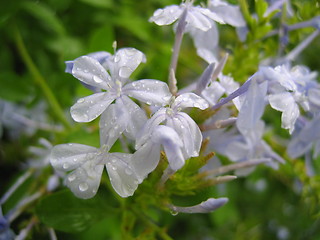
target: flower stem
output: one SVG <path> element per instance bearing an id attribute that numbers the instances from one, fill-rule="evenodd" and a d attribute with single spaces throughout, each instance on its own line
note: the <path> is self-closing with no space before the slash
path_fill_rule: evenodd
<path id="1" fill-rule="evenodd" d="M 65 117 L 64 113 L 53 93 L 47 84 L 46 80 L 45 80 L 31 58 L 27 50 L 20 33 L 17 27 L 15 29 L 15 39 L 16 45 L 23 61 L 32 75 L 35 82 L 41 89 L 53 111 L 54 115 L 55 113 L 56 118 L 60 120 L 66 128 L 71 128 L 70 124 Z"/>
<path id="2" fill-rule="evenodd" d="M 176 95 L 177 91 L 176 85 L 175 74 L 177 66 L 178 58 L 182 41 L 186 24 L 187 8 L 186 8 L 182 14 L 179 20 L 178 25 L 176 31 L 175 39 L 171 61 L 169 68 L 169 82 L 170 90 L 173 95 Z"/>

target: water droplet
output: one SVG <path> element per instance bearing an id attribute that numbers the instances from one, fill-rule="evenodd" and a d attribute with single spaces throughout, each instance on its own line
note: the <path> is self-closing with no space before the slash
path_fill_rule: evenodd
<path id="1" fill-rule="evenodd" d="M 89 116 L 87 114 L 83 114 L 83 118 L 87 120 L 89 119 Z"/>
<path id="2" fill-rule="evenodd" d="M 83 71 L 86 73 L 90 72 L 86 69 Z"/>
<path id="3" fill-rule="evenodd" d="M 182 125 L 180 126 L 182 130 L 183 129 L 186 128 Z"/>
<path id="4" fill-rule="evenodd" d="M 69 143 L 68 146 L 73 146 L 73 144 L 71 143 Z"/>
<path id="5" fill-rule="evenodd" d="M 112 159 L 112 163 L 116 163 L 116 160 L 114 159 Z"/>
<path id="6" fill-rule="evenodd" d="M 112 170 L 116 171 L 118 169 L 114 166 L 113 165 Z"/>
<path id="7" fill-rule="evenodd" d="M 82 69 L 78 67 L 76 69 L 77 71 L 81 71 Z"/>
<path id="8" fill-rule="evenodd" d="M 125 171 L 126 174 L 128 175 L 132 175 L 132 171 L 130 169 L 126 168 Z"/>
<path id="9" fill-rule="evenodd" d="M 121 67 L 119 70 L 119 76 L 123 78 L 128 78 L 130 76 L 131 72 L 132 72 L 130 68 L 126 67 Z"/>
<path id="10" fill-rule="evenodd" d="M 93 79 L 96 83 L 100 83 L 104 81 L 99 77 L 95 75 L 94 74 Z"/>
<path id="11" fill-rule="evenodd" d="M 118 55 L 117 54 L 114 58 L 114 62 L 116 63 L 120 61 L 121 59 L 122 58 Z"/>
<path id="12" fill-rule="evenodd" d="M 63 169 L 66 169 L 70 166 L 66 163 L 63 164 Z"/>
<path id="13" fill-rule="evenodd" d="M 79 98 L 81 99 L 78 99 L 77 103 L 81 103 L 85 102 L 85 99 L 83 98 Z"/>
<path id="14" fill-rule="evenodd" d="M 135 87 L 136 85 L 136 83 L 134 82 L 132 82 L 132 86 Z"/>
<path id="15" fill-rule="evenodd" d="M 79 190 L 83 192 L 87 190 L 88 190 L 89 187 L 87 183 L 83 182 L 85 183 L 80 183 L 79 186 Z"/>
<path id="16" fill-rule="evenodd" d="M 178 212 L 173 210 L 171 210 L 170 213 L 174 216 L 178 215 Z"/>
<path id="17" fill-rule="evenodd" d="M 74 158 L 73 161 L 76 162 L 79 160 L 76 158 Z"/>
<path id="18" fill-rule="evenodd" d="M 193 106 L 197 108 L 201 108 L 201 105 L 198 103 L 194 103 Z"/>
<path id="19" fill-rule="evenodd" d="M 151 105 L 151 102 L 149 101 L 147 101 L 146 104 Z"/>
<path id="20" fill-rule="evenodd" d="M 97 191 L 97 189 L 93 189 L 92 192 L 94 195 Z"/>
<path id="21" fill-rule="evenodd" d="M 76 179 L 76 175 L 74 174 L 72 174 L 68 176 L 68 180 L 71 182 L 75 180 Z"/>

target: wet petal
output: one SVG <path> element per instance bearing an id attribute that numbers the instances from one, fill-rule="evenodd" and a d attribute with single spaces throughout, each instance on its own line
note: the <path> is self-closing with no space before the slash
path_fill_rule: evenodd
<path id="1" fill-rule="evenodd" d="M 184 146 L 184 148 L 189 158 L 190 157 L 194 157 L 198 156 L 200 149 L 202 141 L 202 134 L 198 126 L 190 116 L 185 113 L 181 112 L 176 115 L 176 118 L 173 118 L 174 128 L 178 134 L 183 140 Z"/>
<path id="2" fill-rule="evenodd" d="M 184 164 L 185 160 L 182 153 L 181 149 L 183 146 L 183 144 L 178 134 L 175 130 L 170 127 L 164 126 L 165 125 L 160 125 L 158 126 L 157 126 L 152 134 L 152 142 L 154 142 L 154 144 L 159 144 L 163 145 L 169 164 L 171 169 L 175 171 L 181 168 Z"/>
<path id="3" fill-rule="evenodd" d="M 89 122 L 93 120 L 99 116 L 103 111 L 105 111 L 108 106 L 114 101 L 115 97 L 113 94 L 105 93 L 107 92 L 103 92 L 101 93 L 97 93 L 84 98 L 79 99 L 71 108 L 70 112 L 73 119 L 78 122 Z"/>
<path id="4" fill-rule="evenodd" d="M 137 135 L 136 144 L 135 148 L 137 149 L 139 148 L 148 140 L 152 133 L 155 127 L 157 126 L 164 121 L 165 121 L 166 117 L 166 108 L 160 108 L 145 124 L 144 126 Z"/>
<path id="5" fill-rule="evenodd" d="M 164 25 L 168 25 L 171 24 L 177 20 L 181 15 L 183 11 L 183 9 L 176 5 L 170 5 L 172 6 L 168 6 L 162 9 L 158 9 L 154 12 L 153 16 L 148 20 L 151 22 L 153 22 L 160 26 Z"/>
<path id="6" fill-rule="evenodd" d="M 140 183 L 137 175 L 134 170 L 132 166 L 131 167 L 132 154 L 118 153 L 110 153 L 106 167 L 112 185 L 114 189 L 121 197 L 125 197 L 132 196 L 134 192 L 137 188 L 139 183 Z"/>
<path id="7" fill-rule="evenodd" d="M 135 81 L 124 86 L 122 90 L 124 94 L 139 100 L 146 103 L 150 105 L 164 106 L 164 105 L 168 104 L 169 101 L 171 97 L 171 92 L 170 94 L 169 88 L 167 84 L 161 81 L 148 79 L 143 79 L 145 80 L 141 80 Z"/>
<path id="8" fill-rule="evenodd" d="M 129 98 L 126 96 L 122 96 L 121 99 L 123 105 L 123 109 L 125 109 L 127 113 L 127 123 L 126 127 L 125 132 L 124 132 L 127 137 L 131 139 L 135 139 L 137 135 L 137 134 L 142 128 L 148 120 L 144 111 L 134 102 Z"/>
<path id="9" fill-rule="evenodd" d="M 214 12 L 213 12 L 206 8 L 196 7 L 194 8 L 197 8 L 197 12 L 198 11 L 205 16 L 212 20 L 221 24 L 224 24 L 225 23 L 223 19 L 218 15 Z"/>
<path id="10" fill-rule="evenodd" d="M 186 93 L 177 97 L 172 105 L 172 107 L 176 112 L 188 107 L 195 107 L 200 109 L 203 110 L 209 107 L 209 105 L 207 101 L 201 97 L 193 93 Z"/>
<path id="11" fill-rule="evenodd" d="M 130 76 L 135 69 L 139 66 L 141 62 L 145 62 L 146 58 L 144 54 L 140 51 L 134 48 L 123 48 L 118 50 L 115 54 L 113 58 L 110 58 L 110 61 L 107 61 L 107 66 L 113 77 L 114 79 L 118 76 L 123 79 L 125 79 L 121 82 L 125 82 Z"/>
<path id="12" fill-rule="evenodd" d="M 210 86 L 203 90 L 201 95 L 212 105 L 216 104 L 218 101 L 222 96 L 225 92 L 225 90 L 221 85 L 221 84 L 217 82 L 212 82 Z"/>
<path id="13" fill-rule="evenodd" d="M 61 171 L 69 171 L 77 168 L 81 165 L 87 160 L 88 156 L 88 154 L 94 154 L 97 150 L 97 148 L 85 145 L 75 143 L 72 143 L 68 144 L 62 144 L 54 146 L 51 152 L 50 158 L 50 162 L 51 164 L 56 170 Z"/>
<path id="14" fill-rule="evenodd" d="M 77 197 L 86 199 L 93 197 L 96 193 L 100 184 L 101 177 L 103 168 L 101 157 L 99 154 L 98 149 L 89 146 L 78 144 L 72 143 L 74 144 L 66 144 L 58 145 L 54 147 L 51 154 L 50 161 L 53 167 L 57 170 L 66 172 L 71 171 L 65 178 L 65 183 Z"/>
<path id="15" fill-rule="evenodd" d="M 132 165 L 134 170 L 138 177 L 140 182 L 151 172 L 155 169 L 159 162 L 160 158 L 160 144 L 156 144 L 152 141 L 148 141 L 142 146 L 133 154 L 132 159 Z"/>
<path id="16" fill-rule="evenodd" d="M 116 103 L 109 106 L 106 111 L 103 112 L 99 123 L 100 131 L 100 142 L 101 146 L 106 144 L 110 149 L 114 143 L 120 136 L 126 128 L 128 121 L 130 121 L 131 120 L 127 118 L 127 115 L 123 106 L 122 102 L 116 101 Z"/>
<path id="17" fill-rule="evenodd" d="M 104 68 L 99 62 L 99 61 L 93 58 L 87 56 L 83 56 L 79 58 L 78 58 L 74 61 L 74 65 L 72 71 L 73 76 L 77 78 L 81 81 L 89 85 L 100 88 L 101 89 L 105 89 L 105 90 L 109 89 L 111 84 L 112 84 L 110 75 L 107 72 Z"/>

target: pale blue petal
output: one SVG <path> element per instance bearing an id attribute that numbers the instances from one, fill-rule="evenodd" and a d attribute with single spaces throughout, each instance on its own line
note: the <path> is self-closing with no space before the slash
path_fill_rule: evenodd
<path id="1" fill-rule="evenodd" d="M 113 188 L 121 197 L 125 197 L 132 196 L 137 188 L 139 183 L 140 183 L 138 177 L 135 172 L 132 166 L 131 167 L 132 154 L 118 153 L 110 153 L 108 159 L 106 166 L 107 171 Z"/>
<path id="2" fill-rule="evenodd" d="M 113 58 L 108 59 L 107 63 L 107 67 L 111 74 L 113 78 L 121 77 L 118 79 L 120 80 L 124 83 L 130 76 L 135 69 L 139 66 L 141 62 L 145 62 L 146 60 L 145 55 L 140 51 L 134 48 L 123 48 L 118 50 L 115 54 Z"/>
<path id="3" fill-rule="evenodd" d="M 145 80 L 141 80 L 135 81 L 124 86 L 122 90 L 123 94 L 125 94 L 129 96 L 151 105 L 163 106 L 167 104 L 168 104 L 169 101 L 171 97 L 171 92 L 170 94 L 169 88 L 167 84 L 161 81 L 148 79 L 143 79 Z"/>
<path id="4" fill-rule="evenodd" d="M 123 106 L 122 102 L 117 100 L 115 104 L 111 104 L 107 109 L 107 110 L 102 113 L 101 118 L 99 123 L 100 131 L 100 142 L 101 146 L 103 145 L 107 145 L 110 149 L 114 143 L 120 136 L 126 128 L 128 121 L 130 121 L 131 120 L 127 118 L 127 115 Z"/>
<path id="5" fill-rule="evenodd" d="M 110 75 L 108 73 L 100 63 L 95 59 L 87 56 L 83 56 L 79 58 L 78 58 L 74 61 L 74 65 L 72 71 L 73 76 L 77 78 L 81 81 L 89 85 L 102 89 L 108 90 L 112 84 Z"/>
<path id="6" fill-rule="evenodd" d="M 294 125 L 296 121 L 300 114 L 299 108 L 298 107 L 294 99 L 291 94 L 287 92 L 277 94 L 269 95 L 269 100 L 271 107 L 277 110 L 282 112 L 281 120 L 282 122 L 281 124 L 282 128 L 289 129 L 289 132 L 292 133 L 294 129 Z"/>
<path id="7" fill-rule="evenodd" d="M 122 96 L 118 101 L 122 101 L 123 107 L 126 111 L 127 118 L 126 116 L 127 121 L 126 128 L 124 133 L 127 137 L 131 139 L 135 139 L 137 135 L 137 134 L 142 128 L 148 120 L 144 111 L 134 102 L 129 98 L 126 96 Z"/>
<path id="8" fill-rule="evenodd" d="M 168 25 L 171 24 L 177 20 L 181 15 L 183 11 L 183 9 L 176 5 L 170 5 L 172 6 L 168 6 L 162 9 L 158 9 L 154 12 L 153 16 L 148 20 L 151 22 L 153 22 L 160 26 L 164 25 Z"/>
<path id="9" fill-rule="evenodd" d="M 269 82 L 265 82 L 259 85 L 256 81 L 252 80 L 248 90 L 245 99 L 241 107 L 240 112 L 237 119 L 236 124 L 240 132 L 244 135 L 246 135 L 249 130 L 255 128 L 255 127 L 262 116 L 264 111 L 265 105 L 266 105 L 265 100 L 268 83 Z"/>
<path id="10" fill-rule="evenodd" d="M 178 134 L 183 141 L 183 147 L 188 157 L 194 157 L 198 156 L 202 141 L 202 135 L 200 130 L 198 126 L 190 116 L 185 113 L 181 112 L 177 114 L 176 114 L 174 118 L 172 118 L 170 122 L 168 118 L 168 125 L 172 127 Z"/>
<path id="11" fill-rule="evenodd" d="M 196 7 L 193 8 L 198 10 L 196 11 L 198 11 L 205 16 L 212 20 L 221 24 L 224 24 L 225 23 L 223 19 L 217 14 L 214 12 L 213 12 L 206 8 Z"/>
<path id="12" fill-rule="evenodd" d="M 173 108 L 175 112 L 178 112 L 182 110 L 183 109 L 190 107 L 195 107 L 200 109 L 203 110 L 209 107 L 209 105 L 207 101 L 201 97 L 193 93 L 185 93 L 177 97 L 172 105 L 172 110 Z"/>
<path id="13" fill-rule="evenodd" d="M 152 142 L 154 142 L 154 144 L 160 144 L 163 146 L 171 169 L 175 171 L 181 168 L 184 164 L 185 160 L 182 153 L 181 149 L 183 146 L 183 144 L 177 132 L 173 129 L 169 127 L 162 125 L 158 125 L 155 129 L 152 134 Z"/>
<path id="14" fill-rule="evenodd" d="M 144 178 L 146 178 L 148 174 L 154 170 L 158 164 L 160 159 L 160 144 L 156 144 L 152 141 L 148 141 L 135 152 L 132 157 L 132 164 L 134 172 L 138 175 L 139 182 L 142 182 Z"/>
<path id="15" fill-rule="evenodd" d="M 221 84 L 217 82 L 212 82 L 210 86 L 203 90 L 201 94 L 204 99 L 208 101 L 211 106 L 215 105 L 218 101 L 223 95 L 225 93 L 225 89 L 221 86 Z"/>
<path id="16" fill-rule="evenodd" d="M 71 143 L 69 144 L 62 144 L 54 146 L 51 152 L 50 158 L 50 162 L 51 164 L 56 170 L 61 171 L 68 171 L 73 170 L 77 168 L 83 164 L 88 158 L 88 155 L 96 154 L 97 148 L 85 145 L 75 143 Z"/>
<path id="17" fill-rule="evenodd" d="M 77 101 L 70 109 L 71 115 L 74 120 L 78 122 L 89 122 L 95 119 L 114 101 L 115 97 L 114 95 L 106 92 L 102 92 L 100 93 L 96 93 L 87 97 L 82 98 Z"/>
<path id="18" fill-rule="evenodd" d="M 221 207 L 227 203 L 228 202 L 228 198 L 219 198 L 217 199 L 213 198 L 209 198 L 209 199 L 199 204 L 194 206 L 188 207 L 171 206 L 171 209 L 176 212 L 189 213 L 209 213 Z"/>
<path id="19" fill-rule="evenodd" d="M 160 108 L 145 124 L 144 126 L 137 135 L 136 144 L 135 148 L 137 149 L 141 147 L 150 137 L 155 127 L 166 120 L 166 108 Z"/>
<path id="20" fill-rule="evenodd" d="M 234 5 L 219 1 L 210 1 L 209 3 L 209 7 L 211 11 L 218 15 L 224 22 L 235 27 L 242 27 L 246 26 L 246 23 L 243 17 L 239 6 Z"/>
<path id="21" fill-rule="evenodd" d="M 100 181 L 103 168 L 102 160 L 99 154 L 98 149 L 86 145 L 71 143 L 73 144 L 64 144 L 55 146 L 52 151 L 50 158 L 50 162 L 55 169 L 59 171 L 69 172 L 65 179 L 66 184 L 77 197 L 86 199 L 93 197 L 96 193 L 100 184 Z"/>
<path id="22" fill-rule="evenodd" d="M 202 31 L 208 31 L 212 26 L 212 20 L 205 16 L 199 9 L 202 9 L 199 7 L 193 7 L 189 10 L 187 14 L 187 18 L 186 20 L 188 24 L 189 24 L 193 27 L 198 29 Z"/>

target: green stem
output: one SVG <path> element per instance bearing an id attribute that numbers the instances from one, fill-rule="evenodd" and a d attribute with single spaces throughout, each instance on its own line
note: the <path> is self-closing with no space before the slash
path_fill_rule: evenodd
<path id="1" fill-rule="evenodd" d="M 59 119 L 66 128 L 71 128 L 70 124 L 65 117 L 64 113 L 53 93 L 47 84 L 45 80 L 31 58 L 26 48 L 20 33 L 17 27 L 16 26 L 15 33 L 15 41 L 19 52 L 23 61 L 32 75 L 35 82 L 41 89 L 53 111 L 53 112 L 58 120 Z"/>
<path id="2" fill-rule="evenodd" d="M 165 230 L 157 225 L 152 221 L 143 213 L 142 214 L 141 210 L 137 210 L 133 208 L 132 207 L 132 212 L 135 213 L 136 216 L 147 225 L 153 229 L 161 238 L 161 239 L 166 240 L 173 240 L 165 231 Z"/>

